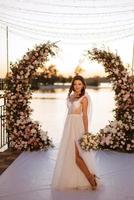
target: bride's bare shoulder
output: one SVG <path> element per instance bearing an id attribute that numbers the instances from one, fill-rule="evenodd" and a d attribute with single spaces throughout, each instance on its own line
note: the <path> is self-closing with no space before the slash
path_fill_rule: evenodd
<path id="1" fill-rule="evenodd" d="M 82 98 L 81 103 L 84 104 L 88 103 L 88 99 L 87 96 L 84 95 Z"/>

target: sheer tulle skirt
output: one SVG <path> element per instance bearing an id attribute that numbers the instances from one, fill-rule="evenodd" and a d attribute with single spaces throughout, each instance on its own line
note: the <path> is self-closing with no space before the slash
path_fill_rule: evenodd
<path id="1" fill-rule="evenodd" d="M 94 173 L 94 161 L 92 151 L 90 152 L 86 152 L 81 149 L 78 141 L 84 133 L 84 128 L 83 123 L 82 116 L 78 114 L 69 114 L 66 119 L 62 137 L 59 150 L 55 168 L 52 181 L 52 187 L 56 189 L 89 189 L 90 185 L 88 181 L 83 173 L 78 167 L 76 164 L 75 159 L 75 142 L 76 142 L 79 152 L 86 164 L 89 170 L 93 173 Z"/>

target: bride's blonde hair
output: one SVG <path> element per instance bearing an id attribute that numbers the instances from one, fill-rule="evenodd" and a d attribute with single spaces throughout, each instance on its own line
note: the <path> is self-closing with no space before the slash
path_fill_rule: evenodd
<path id="1" fill-rule="evenodd" d="M 74 78 L 72 80 L 71 85 L 69 89 L 68 97 L 70 97 L 70 96 L 72 92 L 72 91 L 76 91 L 74 89 L 74 84 L 75 80 L 80 80 L 83 84 L 83 88 L 82 88 L 80 96 L 77 98 L 79 98 L 85 94 L 86 84 L 86 83 L 83 77 L 79 75 L 78 75 L 74 76 Z"/>

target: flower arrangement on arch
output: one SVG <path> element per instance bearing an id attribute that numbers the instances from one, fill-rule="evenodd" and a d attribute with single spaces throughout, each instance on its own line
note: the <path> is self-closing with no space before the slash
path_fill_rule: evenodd
<path id="1" fill-rule="evenodd" d="M 8 73 L 6 79 L 6 88 L 5 92 L 6 102 L 6 127 L 9 137 L 9 145 L 12 149 L 21 151 L 26 150 L 47 150 L 48 148 L 53 146 L 52 141 L 48 136 L 47 132 L 43 132 L 38 122 L 34 122 L 30 117 L 32 110 L 30 106 L 30 101 L 29 101 L 32 97 L 32 93 L 30 89 L 30 82 L 32 78 L 35 74 L 37 69 L 43 65 L 50 57 L 55 55 L 58 49 L 58 47 L 53 43 L 48 42 L 37 46 L 32 50 L 28 50 L 21 60 L 15 63 L 11 63 L 10 66 L 11 72 Z"/>
<path id="2" fill-rule="evenodd" d="M 83 136 L 80 140 L 82 149 L 88 150 L 93 149 L 108 149 L 125 152 L 134 152 L 134 86 L 133 81 L 134 81 L 131 76 L 129 76 L 128 70 L 124 67 L 120 58 L 117 54 L 113 54 L 113 53 L 109 51 L 101 50 L 95 48 L 91 51 L 88 51 L 87 55 L 90 59 L 98 62 L 103 64 L 105 68 L 105 70 L 108 74 L 108 76 L 107 76 L 112 83 L 113 85 L 113 89 L 115 92 L 115 108 L 113 111 L 115 120 L 113 121 L 109 121 L 109 124 L 98 132 L 95 136 L 93 135 L 87 135 L 85 140 L 85 136 Z"/>

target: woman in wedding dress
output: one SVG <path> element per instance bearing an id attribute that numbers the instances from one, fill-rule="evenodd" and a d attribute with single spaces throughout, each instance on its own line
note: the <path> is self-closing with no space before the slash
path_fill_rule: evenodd
<path id="1" fill-rule="evenodd" d="M 79 140 L 85 132 L 87 134 L 90 125 L 88 122 L 90 106 L 90 98 L 85 90 L 86 86 L 85 82 L 82 76 L 77 75 L 73 79 L 70 87 L 68 96 L 67 100 L 68 112 L 64 127 L 63 133 L 61 141 L 57 159 L 55 168 L 52 181 L 52 188 L 61 190 L 68 189 L 87 189 L 91 188 L 92 190 L 96 190 L 97 184 L 96 176 L 94 173 L 93 161 L 92 152 L 86 152 L 82 150 L 79 144 Z"/>

